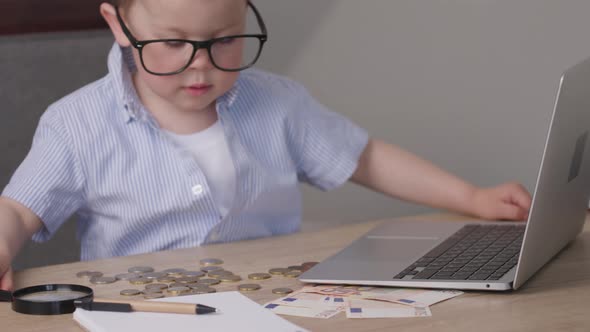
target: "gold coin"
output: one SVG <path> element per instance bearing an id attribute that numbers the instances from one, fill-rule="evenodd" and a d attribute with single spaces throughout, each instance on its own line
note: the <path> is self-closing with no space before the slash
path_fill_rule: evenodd
<path id="1" fill-rule="evenodd" d="M 224 269 L 220 266 L 216 266 L 212 265 L 210 266 L 205 266 L 201 268 L 201 271 L 207 273 L 208 273 L 215 271 L 222 270 Z"/>
<path id="2" fill-rule="evenodd" d="M 131 273 L 147 273 L 154 272 L 154 270 L 152 267 L 146 266 L 136 266 L 128 269 L 128 272 Z"/>
<path id="3" fill-rule="evenodd" d="M 289 288 L 274 288 L 276 289 L 272 289 L 272 293 L 275 294 L 283 295 L 288 294 L 293 292 L 293 290 Z"/>
<path id="4" fill-rule="evenodd" d="M 169 276 L 165 276 L 167 277 L 159 278 L 157 280 L 158 282 L 163 283 L 170 283 L 175 282 L 176 278 Z"/>
<path id="5" fill-rule="evenodd" d="M 154 281 L 151 279 L 140 277 L 136 278 L 133 278 L 128 280 L 131 284 L 138 285 L 142 285 L 146 284 L 151 283 Z"/>
<path id="6" fill-rule="evenodd" d="M 220 283 L 221 282 L 220 279 L 206 278 L 204 279 L 200 279 L 198 282 L 198 283 L 208 285 L 216 285 Z"/>
<path id="7" fill-rule="evenodd" d="M 287 269 L 290 271 L 296 271 L 301 272 L 303 271 L 303 267 L 299 265 L 292 265 L 294 266 L 289 266 Z"/>
<path id="8" fill-rule="evenodd" d="M 146 299 L 155 299 L 162 298 L 165 296 L 161 293 L 148 293 L 150 294 L 145 294 L 144 297 Z"/>
<path id="9" fill-rule="evenodd" d="M 262 287 L 258 284 L 242 284 L 237 287 L 239 291 L 255 291 L 260 289 Z"/>
<path id="10" fill-rule="evenodd" d="M 115 278 L 119 280 L 129 280 L 129 279 L 141 277 L 141 275 L 137 273 L 121 273 L 123 274 L 119 274 L 115 275 Z"/>
<path id="11" fill-rule="evenodd" d="M 217 265 L 221 265 L 224 263 L 223 260 L 215 258 L 206 258 L 200 260 L 200 265 L 205 266 Z"/>
<path id="12" fill-rule="evenodd" d="M 146 289 L 142 292 L 147 295 L 150 294 L 162 294 L 164 290 L 162 289 Z"/>
<path id="13" fill-rule="evenodd" d="M 176 296 L 190 291 L 191 289 L 188 287 L 171 287 L 166 290 L 167 294 L 168 293 Z"/>
<path id="14" fill-rule="evenodd" d="M 284 275 L 284 274 L 289 272 L 290 271 L 286 268 L 273 268 L 269 270 L 269 273 L 272 275 Z"/>
<path id="15" fill-rule="evenodd" d="M 240 276 L 236 275 L 225 275 L 227 276 L 222 276 L 218 278 L 221 282 L 237 282 L 242 280 L 242 278 Z"/>
<path id="16" fill-rule="evenodd" d="M 195 277 L 199 278 L 205 276 L 205 273 L 201 271 L 187 271 L 182 273 L 184 277 Z"/>
<path id="17" fill-rule="evenodd" d="M 201 287 L 199 288 L 195 288 L 190 291 L 191 294 L 200 294 L 215 293 L 216 291 L 217 290 L 211 287 Z"/>
<path id="18" fill-rule="evenodd" d="M 176 287 L 184 287 L 188 285 L 181 283 L 177 282 L 173 282 L 175 283 L 171 283 L 169 286 L 169 288 Z"/>
<path id="19" fill-rule="evenodd" d="M 207 274 L 208 277 L 217 278 L 218 278 L 225 275 L 233 275 L 233 273 L 229 271 L 225 270 L 221 269 L 223 270 L 217 270 L 209 272 Z"/>
<path id="20" fill-rule="evenodd" d="M 295 270 L 291 271 L 285 274 L 284 276 L 290 278 L 296 278 L 300 276 L 301 275 L 301 271 L 298 271 Z"/>
<path id="21" fill-rule="evenodd" d="M 262 280 L 271 278 L 271 275 L 267 273 L 253 273 L 248 275 L 248 278 L 254 280 Z"/>
<path id="22" fill-rule="evenodd" d="M 120 290 L 120 295 L 127 296 L 133 296 L 138 295 L 142 293 L 140 290 L 134 289 L 126 289 L 121 291 Z"/>
<path id="23" fill-rule="evenodd" d="M 150 290 L 158 290 L 167 289 L 168 287 L 168 285 L 161 283 L 157 283 L 153 284 L 149 284 L 145 286 L 145 289 Z"/>
<path id="24" fill-rule="evenodd" d="M 93 276 L 95 277 L 91 277 L 89 281 L 93 284 L 108 284 L 113 283 L 117 281 L 117 279 L 113 277 L 99 277 Z"/>
<path id="25" fill-rule="evenodd" d="M 98 277 L 102 277 L 103 275 L 103 273 L 102 272 L 94 271 L 81 271 L 76 274 L 77 277 L 80 278 L 86 277 L 87 278 Z"/>

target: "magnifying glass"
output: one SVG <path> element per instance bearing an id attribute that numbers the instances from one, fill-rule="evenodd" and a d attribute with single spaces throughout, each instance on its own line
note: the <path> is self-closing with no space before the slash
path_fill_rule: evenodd
<path id="1" fill-rule="evenodd" d="M 93 300 L 93 290 L 86 286 L 71 284 L 47 284 L 28 287 L 17 290 L 12 293 L 8 291 L 0 290 L 0 302 L 12 302 L 12 309 L 17 312 L 25 314 L 38 315 L 54 315 L 72 313 L 76 309 L 74 301 L 79 300 Z"/>

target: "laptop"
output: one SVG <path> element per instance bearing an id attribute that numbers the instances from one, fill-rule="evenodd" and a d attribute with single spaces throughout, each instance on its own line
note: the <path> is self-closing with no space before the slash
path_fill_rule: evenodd
<path id="1" fill-rule="evenodd" d="M 531 208 L 527 222 L 503 222 L 401 221 L 384 223 L 370 231 L 333 256 L 323 261 L 304 273 L 299 278 L 302 282 L 316 283 L 478 290 L 516 290 L 578 235 L 582 231 L 590 195 L 590 168 L 588 136 L 590 129 L 590 57 L 584 61 L 570 68 L 562 75 L 539 169 Z"/>

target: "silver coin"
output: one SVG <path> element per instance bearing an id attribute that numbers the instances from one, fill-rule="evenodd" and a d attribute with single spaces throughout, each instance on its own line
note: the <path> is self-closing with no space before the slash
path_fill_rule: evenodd
<path id="1" fill-rule="evenodd" d="M 121 273 L 123 274 L 119 274 L 115 275 L 115 278 L 119 280 L 127 280 L 140 277 L 141 275 L 137 273 Z"/>
<path id="2" fill-rule="evenodd" d="M 108 284 L 113 283 L 117 281 L 117 279 L 113 277 L 106 277 L 102 276 L 104 277 L 91 277 L 90 279 L 90 283 L 95 284 Z"/>
<path id="3" fill-rule="evenodd" d="M 183 274 L 181 273 L 186 272 L 186 270 L 182 268 L 171 268 L 169 269 L 163 270 L 162 272 L 169 274 L 167 275 L 174 274 Z"/>
<path id="4" fill-rule="evenodd" d="M 171 287 L 166 290 L 167 293 L 175 296 L 180 295 L 185 293 L 190 292 L 191 289 L 188 287 Z"/>
<path id="5" fill-rule="evenodd" d="M 198 282 L 198 283 L 208 285 L 216 285 L 220 283 L 222 281 L 218 279 L 208 278 L 204 278 L 206 279 L 200 279 Z"/>
<path id="6" fill-rule="evenodd" d="M 129 282 L 130 283 L 136 285 L 142 285 L 150 283 L 154 282 L 153 281 L 153 279 L 143 278 L 144 277 L 140 277 L 138 278 L 133 278 L 128 280 Z"/>
<path id="7" fill-rule="evenodd" d="M 168 274 L 164 272 L 149 272 L 147 273 L 142 273 L 142 277 L 150 279 L 155 279 L 162 278 L 168 276 Z"/>
<path id="8" fill-rule="evenodd" d="M 194 283 L 198 282 L 200 278 L 198 277 L 181 277 L 176 279 L 176 282 L 185 284 L 188 283 Z"/>
<path id="9" fill-rule="evenodd" d="M 209 273 L 213 271 L 223 270 L 224 269 L 220 266 L 210 265 L 212 266 L 205 266 L 201 268 L 201 272 L 202 271 L 206 273 Z"/>
<path id="10" fill-rule="evenodd" d="M 141 273 L 139 274 L 145 273 L 154 272 L 154 268 L 147 266 L 136 266 L 128 269 L 128 272 L 131 273 Z"/>
<path id="11" fill-rule="evenodd" d="M 258 284 L 242 284 L 237 286 L 238 290 L 243 292 L 244 291 L 255 291 L 261 289 L 261 286 Z"/>
<path id="12" fill-rule="evenodd" d="M 206 258 L 200 260 L 200 265 L 205 266 L 217 265 L 221 265 L 224 263 L 223 260 L 215 258 Z"/>
<path id="13" fill-rule="evenodd" d="M 127 296 L 133 296 L 138 295 L 142 293 L 140 290 L 134 289 L 125 289 L 120 292 L 120 295 Z"/>
<path id="14" fill-rule="evenodd" d="M 197 277 L 199 278 L 205 276 L 205 273 L 201 271 L 186 271 L 181 274 L 186 277 Z"/>
<path id="15" fill-rule="evenodd" d="M 242 280 L 242 278 L 240 276 L 236 275 L 226 275 L 228 276 L 223 276 L 219 277 L 219 280 L 222 282 L 237 282 Z"/>
<path id="16" fill-rule="evenodd" d="M 233 272 L 221 269 L 222 270 L 218 270 L 212 271 L 207 273 L 208 276 L 214 278 L 220 278 L 218 277 L 224 276 L 233 275 Z"/>

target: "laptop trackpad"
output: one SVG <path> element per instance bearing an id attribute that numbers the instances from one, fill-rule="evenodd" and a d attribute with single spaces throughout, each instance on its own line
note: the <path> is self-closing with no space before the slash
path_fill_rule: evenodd
<path id="1" fill-rule="evenodd" d="M 338 258 L 357 261 L 387 262 L 389 263 L 400 262 L 400 263 L 411 261 L 420 257 L 434 247 L 441 239 L 436 237 L 402 236 L 385 236 L 369 235 L 362 241 L 358 241 L 340 253 Z"/>

